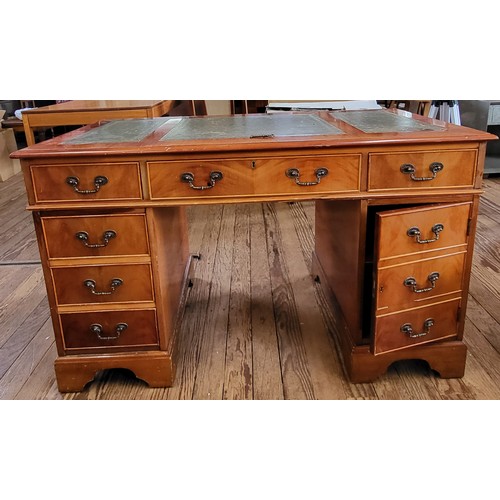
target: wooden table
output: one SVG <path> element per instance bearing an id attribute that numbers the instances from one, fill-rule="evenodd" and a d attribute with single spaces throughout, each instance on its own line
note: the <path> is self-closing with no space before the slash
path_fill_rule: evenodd
<path id="1" fill-rule="evenodd" d="M 9 128 L 13 130 L 15 132 L 23 132 L 23 122 L 17 118 L 15 117 L 10 117 L 6 119 L 4 119 L 1 123 L 1 127 L 6 129 Z"/>
<path id="2" fill-rule="evenodd" d="M 74 100 L 24 111 L 22 115 L 24 129 L 28 146 L 35 144 L 34 129 L 39 128 L 69 125 L 85 125 L 97 122 L 101 120 L 110 120 L 134 118 L 152 118 L 166 115 L 172 108 L 176 101 L 170 100 Z"/>
<path id="3" fill-rule="evenodd" d="M 353 382 L 368 382 L 382 375 L 394 361 L 422 358 L 443 377 L 461 377 L 464 373 L 467 349 L 463 337 L 473 247 L 487 141 L 495 139 L 494 135 L 395 110 L 374 110 L 197 118 L 192 117 L 118 121 L 81 129 L 14 153 L 22 161 L 30 208 L 33 212 L 58 351 L 55 367 L 60 391 L 79 391 L 103 368 L 128 368 L 153 387 L 174 384 L 175 346 L 183 341 L 176 326 L 183 304 L 190 263 L 185 205 L 315 200 L 315 248 L 311 276 L 325 288 L 338 323 L 338 338 L 348 378 Z"/>

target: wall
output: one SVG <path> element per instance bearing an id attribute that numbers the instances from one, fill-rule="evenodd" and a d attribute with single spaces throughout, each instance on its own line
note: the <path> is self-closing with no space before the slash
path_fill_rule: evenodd
<path id="1" fill-rule="evenodd" d="M 227 115 L 231 114 L 231 109 L 230 100 L 206 100 L 207 114 L 210 115 Z"/>

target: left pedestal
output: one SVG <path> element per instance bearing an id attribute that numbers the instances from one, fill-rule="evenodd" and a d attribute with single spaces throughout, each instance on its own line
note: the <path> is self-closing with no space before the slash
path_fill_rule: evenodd
<path id="1" fill-rule="evenodd" d="M 55 368 L 59 391 L 64 392 L 80 391 L 101 370 L 117 368 L 128 369 L 152 387 L 167 387 L 172 385 L 174 377 L 174 365 L 175 333 L 189 268 L 187 230 L 184 209 L 176 207 L 92 212 L 35 212 L 34 217 L 58 352 Z"/>

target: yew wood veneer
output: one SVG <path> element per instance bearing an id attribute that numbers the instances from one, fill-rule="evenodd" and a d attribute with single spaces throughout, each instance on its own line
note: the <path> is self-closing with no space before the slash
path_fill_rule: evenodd
<path id="1" fill-rule="evenodd" d="M 184 207 L 192 204 L 268 202 L 314 200 L 316 207 L 315 249 L 311 274 L 322 284 L 344 326 L 338 334 L 347 375 L 352 382 L 368 382 L 382 375 L 392 362 L 412 358 L 423 359 L 443 377 L 461 377 L 465 371 L 466 347 L 462 339 L 486 144 L 494 135 L 395 110 L 375 110 L 195 118 L 189 117 L 101 122 L 14 153 L 21 160 L 29 201 L 29 209 L 33 211 L 57 345 L 56 373 L 60 391 L 80 391 L 102 368 L 128 368 L 152 386 L 171 386 L 174 379 L 176 332 L 190 258 Z"/>

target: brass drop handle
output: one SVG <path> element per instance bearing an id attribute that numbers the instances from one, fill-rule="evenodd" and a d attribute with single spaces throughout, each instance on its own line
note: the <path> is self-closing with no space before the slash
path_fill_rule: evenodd
<path id="1" fill-rule="evenodd" d="M 180 178 L 181 182 L 188 183 L 190 188 L 197 190 L 204 190 L 213 188 L 217 182 L 222 180 L 223 176 L 222 172 L 218 171 L 212 171 L 209 175 L 209 183 L 205 186 L 198 186 L 194 185 L 195 177 L 191 172 L 186 172 L 181 174 Z"/>
<path id="2" fill-rule="evenodd" d="M 90 331 L 97 336 L 99 340 L 115 340 L 119 338 L 122 332 L 126 330 L 129 326 L 125 323 L 118 323 L 115 328 L 115 335 L 111 336 L 105 336 L 103 326 L 99 324 L 94 324 L 90 325 Z"/>
<path id="3" fill-rule="evenodd" d="M 413 326 L 409 323 L 403 324 L 400 328 L 401 332 L 407 335 L 411 338 L 418 338 L 423 337 L 430 333 L 431 326 L 434 326 L 434 319 L 430 318 L 425 320 L 423 326 L 423 332 L 419 333 L 414 333 Z"/>
<path id="4" fill-rule="evenodd" d="M 322 168 L 315 169 L 316 181 L 310 182 L 302 182 L 298 179 L 300 179 L 300 171 L 296 168 L 292 168 L 288 169 L 285 173 L 288 178 L 294 179 L 296 184 L 300 186 L 312 186 L 320 184 L 322 178 L 328 175 L 329 172 L 327 168 Z"/>
<path id="5" fill-rule="evenodd" d="M 421 240 L 420 237 L 421 233 L 419 227 L 411 227 L 407 232 L 408 237 L 415 237 L 417 244 L 425 244 L 434 242 L 438 240 L 440 234 L 444 229 L 444 224 L 435 224 L 431 229 L 435 236 L 435 238 L 433 239 Z"/>
<path id="6" fill-rule="evenodd" d="M 104 232 L 102 237 L 103 243 L 93 243 L 95 244 L 88 243 L 89 236 L 87 232 L 83 231 L 80 231 L 75 234 L 75 236 L 78 240 L 82 242 L 83 245 L 89 248 L 97 248 L 106 247 L 111 239 L 116 238 L 117 234 L 114 230 L 108 230 Z"/>
<path id="7" fill-rule="evenodd" d="M 404 174 L 410 175 L 411 180 L 416 181 L 430 181 L 436 178 L 437 174 L 444 169 L 444 165 L 439 162 L 433 162 L 429 167 L 430 172 L 431 170 L 432 176 L 430 177 L 417 177 L 414 175 L 416 170 L 414 165 L 409 163 L 404 164 L 400 167 L 400 171 Z"/>
<path id="8" fill-rule="evenodd" d="M 78 177 L 74 176 L 70 176 L 66 178 L 66 183 L 73 188 L 74 191 L 79 194 L 84 194 L 84 195 L 97 193 L 103 185 L 108 184 L 108 178 L 104 176 L 96 176 L 94 179 L 94 184 L 95 188 L 91 190 L 82 190 L 78 187 L 80 181 Z"/>
<path id="9" fill-rule="evenodd" d="M 111 295 L 117 288 L 123 284 L 123 280 L 119 278 L 113 278 L 110 283 L 110 291 L 96 291 L 96 283 L 93 279 L 88 279 L 83 281 L 83 285 L 94 295 Z"/>
<path id="10" fill-rule="evenodd" d="M 434 272 L 428 275 L 427 281 L 428 280 L 432 286 L 425 288 L 420 288 L 419 290 L 415 277 L 410 277 L 406 278 L 403 282 L 404 286 L 410 287 L 414 293 L 421 293 L 428 292 L 434 289 L 436 285 L 436 283 L 440 276 L 439 272 Z"/>

